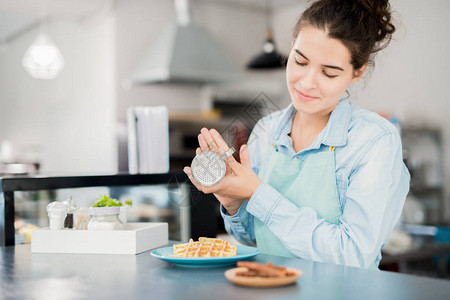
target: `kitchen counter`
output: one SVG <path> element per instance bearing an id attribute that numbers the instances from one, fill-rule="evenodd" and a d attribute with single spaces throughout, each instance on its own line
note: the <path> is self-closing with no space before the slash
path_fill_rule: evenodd
<path id="1" fill-rule="evenodd" d="M 303 270 L 303 276 L 293 285 L 275 288 L 250 288 L 233 285 L 224 276 L 224 272 L 234 266 L 205 268 L 193 267 L 181 267 L 156 259 L 147 252 L 136 255 L 97 255 L 75 254 L 44 254 L 32 253 L 29 245 L 0 247 L 0 298 L 11 299 L 184 299 L 344 299 L 450 299 L 450 283 L 444 280 L 425 278 L 383 271 L 368 270 L 261 254 L 255 257 L 256 261 L 263 263 L 271 261 L 276 265 L 283 265 Z"/>

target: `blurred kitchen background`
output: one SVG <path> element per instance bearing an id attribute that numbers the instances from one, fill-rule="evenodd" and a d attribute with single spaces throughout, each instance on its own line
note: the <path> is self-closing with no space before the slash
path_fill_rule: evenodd
<path id="1" fill-rule="evenodd" d="M 127 133 L 127 109 L 132 106 L 167 106 L 169 114 L 170 171 L 177 171 L 188 165 L 195 154 L 196 137 L 201 127 L 214 127 L 223 132 L 230 129 L 243 130 L 243 140 L 256 120 L 241 113 L 250 104 L 260 101 L 271 104 L 273 109 L 286 107 L 290 101 L 285 85 L 284 68 L 262 69 L 247 69 L 249 62 L 263 51 L 263 45 L 270 28 L 278 52 L 287 55 L 291 41 L 291 28 L 307 4 L 307 0 L 193 0 L 189 1 L 155 0 L 0 0 L 0 173 L 5 174 L 102 174 L 128 171 Z M 450 155 L 450 103 L 447 90 L 450 79 L 450 61 L 446 58 L 450 50 L 450 40 L 448 36 L 450 1 L 392 0 L 391 4 L 395 14 L 397 31 L 389 47 L 377 56 L 375 70 L 350 90 L 350 100 L 363 107 L 378 112 L 393 122 L 401 132 L 404 148 L 404 158 L 412 175 L 411 192 L 406 202 L 402 222 L 413 225 L 448 226 L 450 218 Z M 24 55 L 40 34 L 47 34 L 63 56 L 60 73 L 54 79 L 35 79 L 24 68 Z M 187 32 L 175 43 L 169 39 L 175 23 L 189 20 L 206 33 L 217 48 L 212 54 L 203 48 L 207 70 L 212 65 L 223 70 L 213 74 L 190 72 L 183 54 L 205 44 L 195 42 L 197 35 Z M 166 78 L 165 72 L 155 65 L 173 55 L 182 67 L 177 76 Z"/>

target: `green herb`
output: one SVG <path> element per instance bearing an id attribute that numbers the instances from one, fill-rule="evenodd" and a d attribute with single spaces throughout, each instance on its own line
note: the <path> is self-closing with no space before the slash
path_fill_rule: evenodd
<path id="1" fill-rule="evenodd" d="M 131 199 L 129 199 L 125 201 L 125 204 L 131 207 L 133 202 Z"/>
<path id="2" fill-rule="evenodd" d="M 122 206 L 123 204 L 118 200 L 105 195 L 104 195 L 97 198 L 97 202 L 92 206 L 94 207 L 107 207 Z"/>

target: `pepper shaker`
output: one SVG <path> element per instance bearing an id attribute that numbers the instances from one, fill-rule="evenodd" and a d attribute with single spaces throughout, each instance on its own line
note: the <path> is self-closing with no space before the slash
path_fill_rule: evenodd
<path id="1" fill-rule="evenodd" d="M 68 199 L 65 201 L 63 202 L 66 204 L 67 208 L 67 215 L 64 222 L 64 228 L 70 228 L 70 229 L 74 228 L 74 215 L 77 210 L 78 210 L 78 206 L 76 202 L 72 200 L 72 196 L 70 195 Z"/>

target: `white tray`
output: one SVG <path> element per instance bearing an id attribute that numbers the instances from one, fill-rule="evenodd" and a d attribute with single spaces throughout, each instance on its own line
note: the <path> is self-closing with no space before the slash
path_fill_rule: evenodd
<path id="1" fill-rule="evenodd" d="M 168 223 L 148 222 L 150 223 L 127 223 L 124 230 L 103 231 L 85 230 L 73 230 L 69 229 L 61 230 L 51 230 L 48 228 L 37 229 L 32 231 L 31 242 L 31 251 L 35 253 L 75 253 L 108 254 L 136 254 L 168 244 Z"/>

